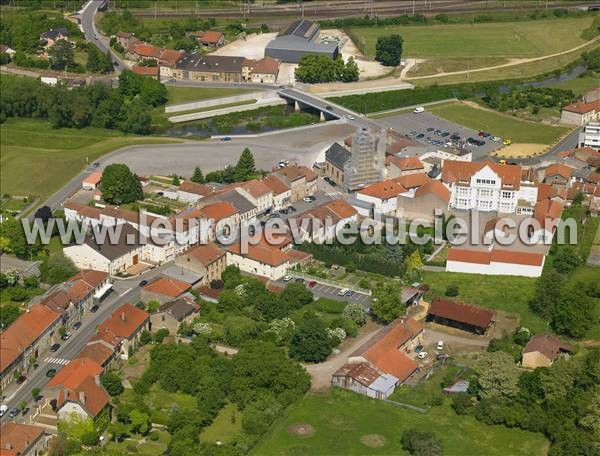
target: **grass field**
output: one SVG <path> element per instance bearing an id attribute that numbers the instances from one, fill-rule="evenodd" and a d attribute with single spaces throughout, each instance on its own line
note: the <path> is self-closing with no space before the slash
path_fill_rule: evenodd
<path id="1" fill-rule="evenodd" d="M 419 26 L 353 27 L 353 32 L 365 43 L 368 56 L 374 56 L 377 37 L 396 33 L 404 38 L 403 56 L 408 57 L 428 58 L 435 57 L 499 57 L 522 58 L 535 57 L 555 53 L 572 48 L 585 42 L 580 33 L 592 23 L 592 16 L 560 20 L 486 23 Z"/>
<path id="2" fill-rule="evenodd" d="M 0 190 L 2 194 L 21 195 L 35 195 L 44 198 L 56 191 L 90 162 L 109 152 L 129 145 L 172 142 L 180 142 L 174 139 L 154 137 L 126 136 L 118 131 L 93 128 L 77 129 L 52 129 L 48 122 L 34 119 L 9 119 L 0 126 L 0 159 L 1 175 Z"/>
<path id="3" fill-rule="evenodd" d="M 434 106 L 429 109 L 433 114 L 446 119 L 476 130 L 484 130 L 503 138 L 510 138 L 514 143 L 552 144 L 568 131 L 566 128 L 558 127 L 523 121 L 512 117 L 491 111 L 475 108 L 462 103 L 449 103 L 444 105 Z"/>
<path id="4" fill-rule="evenodd" d="M 458 285 L 459 293 L 456 299 L 472 304 L 516 314 L 521 316 L 520 324 L 527 327 L 534 332 L 542 331 L 545 327 L 545 323 L 536 315 L 529 310 L 528 303 L 534 293 L 536 279 L 527 277 L 482 275 L 445 272 L 424 272 L 424 282 L 431 287 L 425 298 L 428 302 L 437 297 L 443 297 L 447 286 L 453 284 Z"/>
<path id="5" fill-rule="evenodd" d="M 219 441 L 225 443 L 229 442 L 234 437 L 240 433 L 242 428 L 242 417 L 236 406 L 233 404 L 227 404 L 221 410 L 211 425 L 203 429 L 200 435 L 200 441 L 213 443 Z"/>
<path id="6" fill-rule="evenodd" d="M 554 84 L 547 87 L 558 88 L 568 90 L 572 90 L 576 95 L 581 96 L 592 90 L 600 87 L 600 74 L 593 74 L 589 75 L 581 76 L 572 80 L 561 83 Z"/>
<path id="7" fill-rule="evenodd" d="M 402 449 L 401 438 L 403 431 L 415 427 L 424 430 L 433 430 L 442 443 L 445 455 L 485 455 L 490 456 L 521 455 L 532 456 L 545 454 L 547 442 L 543 435 L 499 426 L 488 426 L 469 416 L 457 416 L 447 403 L 442 406 L 432 408 L 427 415 L 394 406 L 347 391 L 336 389 L 326 394 L 309 395 L 288 410 L 285 416 L 275 423 L 271 432 L 254 451 L 255 455 L 369 455 L 399 455 L 408 454 Z M 313 431 L 301 436 L 293 433 L 290 428 L 297 425 L 311 425 Z"/>
<path id="8" fill-rule="evenodd" d="M 167 86 L 168 101 L 167 105 L 171 105 L 191 102 L 237 95 L 260 91 L 255 89 L 227 88 L 214 88 Z"/>

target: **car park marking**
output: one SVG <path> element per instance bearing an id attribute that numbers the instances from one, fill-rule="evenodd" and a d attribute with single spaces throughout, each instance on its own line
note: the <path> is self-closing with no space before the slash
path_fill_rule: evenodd
<path id="1" fill-rule="evenodd" d="M 127 289 L 123 292 L 120 294 L 119 293 L 119 297 L 122 297 L 123 296 L 132 290 L 132 288 L 129 288 Z"/>
<path id="2" fill-rule="evenodd" d="M 70 360 L 61 358 L 56 358 L 46 357 L 44 360 L 44 362 L 52 364 L 64 365 L 68 364 Z"/>

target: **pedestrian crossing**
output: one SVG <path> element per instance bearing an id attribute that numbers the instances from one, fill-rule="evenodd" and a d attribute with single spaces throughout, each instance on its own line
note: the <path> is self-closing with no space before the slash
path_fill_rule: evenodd
<path id="1" fill-rule="evenodd" d="M 58 358 L 45 357 L 44 362 L 52 364 L 65 365 L 71 360 L 66 359 Z"/>
<path id="2" fill-rule="evenodd" d="M 326 192 L 326 193 L 330 198 L 335 199 L 339 199 L 344 197 L 344 193 L 337 191 L 333 192 Z"/>

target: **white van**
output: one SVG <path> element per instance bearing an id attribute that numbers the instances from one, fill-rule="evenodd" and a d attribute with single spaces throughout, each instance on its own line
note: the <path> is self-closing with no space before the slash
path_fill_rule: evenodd
<path id="1" fill-rule="evenodd" d="M 425 108 L 421 106 L 417 107 L 416 107 L 413 112 L 416 113 L 423 113 L 425 110 Z"/>
<path id="2" fill-rule="evenodd" d="M 339 296 L 345 296 L 347 292 L 348 294 L 349 289 L 346 288 L 339 290 L 338 293 Z"/>
<path id="3" fill-rule="evenodd" d="M 6 405 L 2 404 L 1 406 L 0 404 L 0 417 L 4 415 L 8 410 L 8 407 Z"/>

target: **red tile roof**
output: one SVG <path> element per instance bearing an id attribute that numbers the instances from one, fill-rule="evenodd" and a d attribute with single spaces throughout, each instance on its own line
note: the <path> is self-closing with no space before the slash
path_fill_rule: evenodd
<path id="1" fill-rule="evenodd" d="M 139 75 L 146 76 L 157 77 L 159 74 L 159 67 L 157 66 L 153 67 L 143 66 L 134 65 L 131 69 L 135 73 Z"/>
<path id="2" fill-rule="evenodd" d="M 447 203 L 449 202 L 451 194 L 447 187 L 439 181 L 435 180 L 432 180 L 420 187 L 416 190 L 415 195 L 417 197 L 425 196 L 429 194 L 433 194 L 437 196 L 441 200 Z"/>
<path id="3" fill-rule="evenodd" d="M 262 179 L 262 182 L 271 189 L 274 195 L 278 195 L 286 192 L 290 190 L 289 186 L 280 179 L 275 175 L 271 174 Z"/>
<path id="4" fill-rule="evenodd" d="M 142 43 L 135 46 L 134 51 L 136 54 L 142 57 L 150 57 L 158 59 L 160 56 L 162 51 L 161 48 L 156 47 L 152 45 L 144 43 Z"/>
<path id="5" fill-rule="evenodd" d="M 553 163 L 546 168 L 545 173 L 545 178 L 556 175 L 563 177 L 568 180 L 572 177 L 573 168 L 563 164 Z"/>
<path id="6" fill-rule="evenodd" d="M 71 361 L 62 368 L 50 381 L 47 385 L 48 388 L 53 388 L 62 386 L 66 388 L 73 389 L 77 388 L 86 378 L 102 374 L 104 370 L 101 365 L 87 358 L 79 358 Z"/>
<path id="7" fill-rule="evenodd" d="M 253 180 L 242 183 L 238 188 L 242 189 L 255 198 L 259 198 L 272 192 L 269 186 L 267 186 L 264 182 L 257 180 Z"/>
<path id="8" fill-rule="evenodd" d="M 551 360 L 554 360 L 559 351 L 571 352 L 572 350 L 571 346 L 564 343 L 554 336 L 547 334 L 539 334 L 532 337 L 526 346 L 523 350 L 523 353 L 538 352 L 544 355 Z"/>
<path id="9" fill-rule="evenodd" d="M 463 249 L 456 247 L 452 247 L 448 250 L 447 261 L 452 261 L 476 264 L 483 264 L 488 265 L 492 262 L 533 266 L 542 266 L 544 259 L 544 255 L 540 253 L 527 252 L 511 250 L 505 250 L 494 248 L 491 250 L 479 250 Z"/>
<path id="10" fill-rule="evenodd" d="M 412 173 L 414 174 L 409 174 L 393 179 L 407 189 L 417 188 L 424 185 L 432 180 L 426 174 L 422 173 Z"/>
<path id="11" fill-rule="evenodd" d="M 489 264 L 491 257 L 491 252 L 487 250 L 475 250 L 461 249 L 456 247 L 452 247 L 448 250 L 447 257 L 447 261 L 454 261 L 471 263 L 482 264 Z"/>
<path id="12" fill-rule="evenodd" d="M 217 202 L 212 204 L 207 205 L 201 208 L 202 211 L 207 217 L 212 219 L 216 222 L 234 215 L 238 212 L 236 208 L 229 202 Z"/>
<path id="13" fill-rule="evenodd" d="M 279 71 L 279 61 L 270 57 L 266 56 L 261 59 L 256 61 L 252 69 L 252 73 L 261 74 L 272 74 L 276 75 Z"/>
<path id="14" fill-rule="evenodd" d="M 428 311 L 428 315 L 440 317 L 450 320 L 468 324 L 474 326 L 484 329 L 488 328 L 492 322 L 496 313 L 490 310 L 460 302 L 439 299 L 435 299 L 430 305 Z"/>
<path id="15" fill-rule="evenodd" d="M 111 333 L 118 337 L 129 338 L 134 335 L 147 320 L 150 317 L 148 313 L 136 307 L 129 303 L 127 303 L 116 309 L 112 314 L 111 317 L 99 325 L 98 332 L 100 334 L 106 331 Z"/>
<path id="16" fill-rule="evenodd" d="M 391 199 L 397 197 L 401 193 L 408 191 L 401 184 L 394 180 L 385 180 L 383 181 L 374 183 L 362 189 L 357 192 L 359 194 L 368 196 L 382 200 L 386 200 Z"/>
<path id="17" fill-rule="evenodd" d="M 82 405 L 85 410 L 93 417 L 96 417 L 100 412 L 109 402 L 109 396 L 102 386 L 97 383 L 95 376 L 87 376 L 77 387 L 59 391 L 57 397 L 57 408 L 59 409 L 67 402 L 76 402 Z"/>
<path id="18" fill-rule="evenodd" d="M 241 252 L 241 247 L 239 242 L 233 244 L 228 247 L 228 251 L 234 254 L 242 256 L 251 259 L 260 263 L 272 266 L 278 266 L 290 261 L 290 257 L 279 249 L 261 241 L 257 245 L 248 245 L 247 253 L 243 254 Z"/>
<path id="19" fill-rule="evenodd" d="M 94 185 L 96 185 L 100 182 L 102 175 L 100 172 L 94 172 L 90 174 L 85 178 L 84 177 L 83 183 Z"/>
<path id="20" fill-rule="evenodd" d="M 482 162 L 468 162 L 448 160 L 443 162 L 442 175 L 442 181 L 448 183 L 469 182 L 472 176 L 487 166 L 500 177 L 502 186 L 509 186 L 517 190 L 520 188 L 521 167 L 518 165 L 501 165 L 489 160 Z"/>
<path id="21" fill-rule="evenodd" d="M 175 298 L 187 291 L 191 287 L 188 283 L 174 279 L 165 277 L 159 277 L 147 285 L 143 287 L 143 290 L 149 292 L 162 295 L 167 296 L 171 298 Z"/>
<path id="22" fill-rule="evenodd" d="M 386 159 L 386 164 L 392 164 L 398 168 L 402 171 L 408 171 L 413 170 L 424 169 L 424 165 L 418 157 L 403 157 L 387 156 Z"/>
<path id="23" fill-rule="evenodd" d="M 85 358 L 89 359 L 102 366 L 114 355 L 115 347 L 106 342 L 102 340 L 97 340 L 95 341 L 91 341 L 76 355 L 75 359 L 80 359 Z"/>
<path id="24" fill-rule="evenodd" d="M 184 181 L 179 187 L 179 191 L 196 194 L 202 196 L 207 196 L 215 192 L 214 186 L 197 183 L 190 181 Z"/>
<path id="25" fill-rule="evenodd" d="M 26 450 L 28 450 L 30 445 L 36 441 L 45 434 L 44 428 L 37 426 L 25 424 L 20 424 L 10 421 L 8 421 L 0 427 L 0 455 L 24 455 Z"/>
<path id="26" fill-rule="evenodd" d="M 210 30 L 202 33 L 201 38 L 202 43 L 216 44 L 222 39 L 223 35 L 223 33 L 219 31 L 214 31 Z"/>
<path id="27" fill-rule="evenodd" d="M 43 333 L 60 318 L 60 314 L 40 304 L 33 304 L 22 314 L 5 330 L 0 335 L 0 372 L 2 372 L 13 362 Z"/>
<path id="28" fill-rule="evenodd" d="M 186 53 L 183 51 L 167 49 L 163 49 L 159 58 L 161 66 L 167 66 L 171 67 L 175 65 Z"/>
<path id="29" fill-rule="evenodd" d="M 189 250 L 186 254 L 192 256 L 201 263 L 206 266 L 225 255 L 225 252 L 212 242 L 208 242 L 208 243 L 200 245 Z"/>
<path id="30" fill-rule="evenodd" d="M 600 111 L 600 99 L 591 103 L 579 102 L 569 105 L 562 107 L 563 110 L 579 114 L 585 114 L 592 111 Z"/>
<path id="31" fill-rule="evenodd" d="M 341 199 L 338 199 L 327 202 L 321 206 L 328 209 L 338 216 L 339 218 L 343 219 L 351 217 L 357 214 L 356 209 L 345 200 Z"/>

